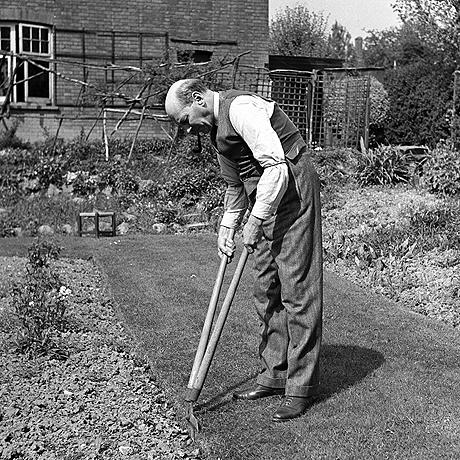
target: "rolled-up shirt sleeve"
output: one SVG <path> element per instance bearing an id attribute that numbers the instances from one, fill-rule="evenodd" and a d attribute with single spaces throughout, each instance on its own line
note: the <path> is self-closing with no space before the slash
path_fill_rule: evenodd
<path id="1" fill-rule="evenodd" d="M 220 165 L 222 176 L 227 185 L 224 200 L 224 213 L 221 221 L 221 225 L 226 227 L 235 229 L 239 226 L 248 206 L 248 202 L 242 181 L 239 176 L 237 164 L 221 155 L 218 155 L 218 160 Z"/>
<path id="2" fill-rule="evenodd" d="M 264 169 L 257 187 L 256 200 L 250 213 L 264 221 L 274 214 L 288 186 L 288 170 L 283 149 L 279 138 L 270 123 L 270 118 L 273 112 L 273 102 L 266 101 L 256 96 L 244 95 L 235 98 L 230 107 L 229 115 L 233 128 L 243 139 L 251 150 L 256 160 Z"/>

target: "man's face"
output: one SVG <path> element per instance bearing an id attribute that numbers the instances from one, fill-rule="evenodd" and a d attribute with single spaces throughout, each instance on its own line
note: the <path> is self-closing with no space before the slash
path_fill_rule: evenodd
<path id="1" fill-rule="evenodd" d="M 213 108 L 208 106 L 200 93 L 193 94 L 194 100 L 191 105 L 184 107 L 175 114 L 174 115 L 175 121 L 181 125 L 188 133 L 192 134 L 203 133 L 205 134 L 211 131 L 213 124 Z"/>

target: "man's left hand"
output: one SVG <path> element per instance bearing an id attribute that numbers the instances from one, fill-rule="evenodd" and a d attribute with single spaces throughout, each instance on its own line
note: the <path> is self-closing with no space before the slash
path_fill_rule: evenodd
<path id="1" fill-rule="evenodd" d="M 262 225 L 263 221 L 260 219 L 252 215 L 250 215 L 243 229 L 243 242 L 249 253 L 252 253 L 256 247 L 262 235 Z"/>

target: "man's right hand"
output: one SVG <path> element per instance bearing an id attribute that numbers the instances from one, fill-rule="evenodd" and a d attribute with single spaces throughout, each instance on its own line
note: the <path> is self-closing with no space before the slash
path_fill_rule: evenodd
<path id="1" fill-rule="evenodd" d="M 236 246 L 233 239 L 234 230 L 227 227 L 221 226 L 220 225 L 217 244 L 218 246 L 218 253 L 221 259 L 225 254 L 228 258 L 228 262 L 231 262 Z"/>

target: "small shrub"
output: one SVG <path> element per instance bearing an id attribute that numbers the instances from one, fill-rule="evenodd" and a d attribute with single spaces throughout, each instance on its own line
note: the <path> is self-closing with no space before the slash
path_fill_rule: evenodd
<path id="1" fill-rule="evenodd" d="M 57 259 L 61 250 L 53 243 L 45 241 L 39 241 L 29 248 L 26 274 L 25 279 L 14 286 L 12 292 L 12 299 L 13 309 L 18 322 L 15 341 L 18 351 L 34 356 L 50 354 L 63 357 L 63 352 L 57 343 L 55 337 L 57 332 L 62 331 L 64 327 L 64 317 L 67 305 L 67 298 L 70 293 L 69 289 L 63 285 L 58 275 L 52 270 L 51 261 Z"/>
<path id="2" fill-rule="evenodd" d="M 0 150 L 9 148 L 16 149 L 25 149 L 29 148 L 29 144 L 22 141 L 16 135 L 17 128 L 17 124 L 13 124 L 11 127 L 5 130 L 0 133 Z"/>
<path id="3" fill-rule="evenodd" d="M 443 141 L 439 143 L 433 151 L 431 159 L 424 164 L 424 181 L 427 185 L 429 190 L 436 194 L 447 196 L 454 196 L 460 194 L 460 152 L 455 150 L 452 143 Z"/>
<path id="4" fill-rule="evenodd" d="M 396 148 L 389 146 L 380 146 L 377 148 L 361 152 L 358 156 L 358 163 L 356 169 L 356 177 L 360 186 L 375 185 L 386 185 L 409 182 L 410 178 L 410 167 L 407 155 Z"/>
<path id="5" fill-rule="evenodd" d="M 182 224 L 183 222 L 180 216 L 180 212 L 178 208 L 172 202 L 165 203 L 159 202 L 156 208 L 153 212 L 153 220 L 158 223 L 163 223 L 169 225 L 174 224 L 172 223 Z"/>
<path id="6" fill-rule="evenodd" d="M 318 173 L 322 186 L 333 185 L 339 185 L 348 182 L 353 176 L 356 165 L 356 153 L 350 149 L 320 149 L 311 151 L 312 160 Z"/>
<path id="7" fill-rule="evenodd" d="M 76 177 L 72 180 L 71 184 L 73 188 L 73 192 L 78 195 L 82 196 L 93 195 L 98 190 L 98 186 L 97 177 L 88 175 L 90 174 L 86 171 L 79 171 Z"/>
<path id="8" fill-rule="evenodd" d="M 45 157 L 41 158 L 39 162 L 35 166 L 34 177 L 38 179 L 41 188 L 46 189 L 51 184 L 60 187 L 63 183 L 63 177 L 65 173 L 66 169 L 66 163 L 64 158 L 60 156 L 54 157 Z"/>
<path id="9" fill-rule="evenodd" d="M 161 187 L 163 196 L 171 200 L 181 200 L 182 205 L 192 205 L 198 202 L 203 195 L 216 183 L 220 180 L 216 173 L 212 170 L 199 168 L 185 168 L 181 167 L 173 170 Z"/>

